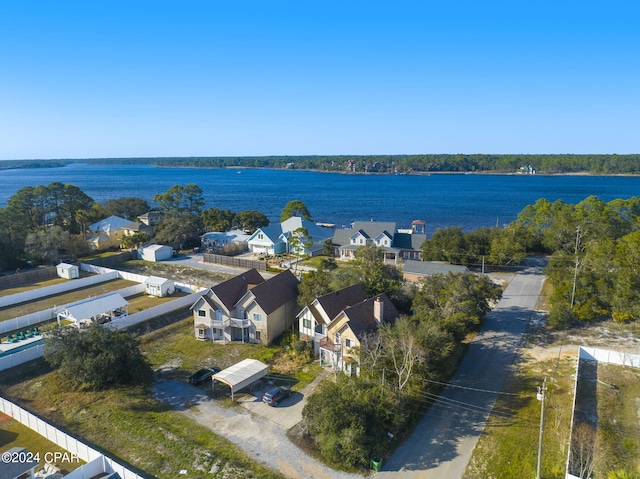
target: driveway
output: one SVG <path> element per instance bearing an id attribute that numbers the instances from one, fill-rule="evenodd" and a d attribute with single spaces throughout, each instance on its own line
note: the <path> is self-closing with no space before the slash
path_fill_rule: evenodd
<path id="1" fill-rule="evenodd" d="M 287 429 L 286 420 L 280 419 L 291 411 L 292 420 L 300 420 L 293 412 L 296 406 L 303 407 L 304 401 L 290 398 L 295 404 L 289 404 L 284 400 L 276 409 L 255 401 L 248 401 L 256 408 L 261 405 L 269 409 L 259 409 L 262 413 L 267 412 L 276 414 L 268 418 L 240 408 L 226 408 L 217 404 L 216 400 L 208 398 L 206 387 L 196 387 L 180 381 L 159 378 L 154 384 L 153 391 L 156 398 L 166 403 L 195 421 L 237 445 L 255 460 L 291 479 L 362 479 L 361 475 L 345 473 L 333 470 L 316 459 L 308 455 L 291 442 L 286 434 Z M 307 395 L 321 378 L 317 376 L 316 380 L 301 390 L 300 396 Z"/>
<path id="2" fill-rule="evenodd" d="M 538 266 L 528 270 L 513 277 L 496 308 L 489 314 L 481 331 L 473 341 L 457 373 L 451 382 L 452 386 L 446 388 L 404 444 L 399 447 L 376 476 L 382 478 L 432 479 L 456 479 L 461 478 L 498 394 L 493 391 L 500 391 L 509 368 L 516 361 L 520 343 L 542 288 L 544 278 Z"/>

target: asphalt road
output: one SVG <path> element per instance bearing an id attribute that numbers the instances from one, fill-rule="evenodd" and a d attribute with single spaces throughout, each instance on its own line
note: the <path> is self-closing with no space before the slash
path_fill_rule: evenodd
<path id="1" fill-rule="evenodd" d="M 489 314 L 481 331 L 472 342 L 462 363 L 450 386 L 446 388 L 407 440 L 394 453 L 376 477 L 384 478 L 431 479 L 456 479 L 461 478 L 495 401 L 497 396 L 496 392 L 483 392 L 479 390 L 500 391 L 509 368 L 517 359 L 519 345 L 542 288 L 544 277 L 537 266 L 515 275 L 510 282 L 496 308 Z"/>

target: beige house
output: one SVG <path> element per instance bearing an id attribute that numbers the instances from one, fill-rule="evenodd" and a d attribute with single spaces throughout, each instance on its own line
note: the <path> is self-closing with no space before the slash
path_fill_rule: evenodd
<path id="1" fill-rule="evenodd" d="M 193 304 L 195 337 L 202 340 L 241 341 L 245 342 L 269 344 L 295 322 L 296 314 L 299 310 L 297 303 L 297 291 L 298 281 L 291 272 L 287 270 L 265 281 L 256 270 L 251 270 L 212 288 Z"/>
<path id="2" fill-rule="evenodd" d="M 119 246 L 122 239 L 125 235 L 125 229 L 132 221 L 116 216 L 111 216 L 89 226 L 88 229 L 92 235 L 87 240 L 93 249 L 104 249 L 113 246 Z"/>
<path id="3" fill-rule="evenodd" d="M 360 375 L 360 359 L 358 353 L 363 337 L 376 332 L 381 324 L 394 322 L 399 315 L 395 307 L 386 295 L 382 294 L 374 298 L 367 299 L 355 305 L 345 308 L 332 320 L 327 329 L 327 337 L 320 341 L 321 360 L 326 364 L 349 375 Z"/>
<path id="4" fill-rule="evenodd" d="M 350 306 L 360 303 L 366 299 L 366 294 L 361 285 L 357 284 L 352 286 L 317 297 L 298 314 L 299 334 L 301 339 L 310 342 L 313 346 L 316 355 L 320 355 L 320 341 L 326 338 L 328 326 L 331 322 L 341 311 Z"/>
<path id="5" fill-rule="evenodd" d="M 250 288 L 262 283 L 264 279 L 257 270 L 252 269 L 211 288 L 191 306 L 194 316 L 195 338 L 201 340 L 218 340 L 222 341 L 243 340 L 246 335 L 244 329 L 244 320 L 236 309 L 236 304 Z"/>

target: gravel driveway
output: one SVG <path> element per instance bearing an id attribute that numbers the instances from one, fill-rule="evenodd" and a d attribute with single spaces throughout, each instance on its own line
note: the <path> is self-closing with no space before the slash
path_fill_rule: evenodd
<path id="1" fill-rule="evenodd" d="M 215 400 L 208 397 L 205 389 L 192 386 L 183 382 L 174 380 L 159 379 L 154 385 L 154 397 L 173 406 L 177 410 L 219 435 L 224 437 L 242 448 L 248 455 L 266 466 L 278 471 L 286 477 L 292 479 L 362 479 L 361 475 L 345 473 L 333 470 L 305 453 L 290 441 L 286 435 L 286 429 L 278 423 L 263 417 L 256 416 L 247 410 L 239 410 L 239 408 L 226 408 L 218 405 Z M 287 410 L 285 401 L 275 410 L 279 413 Z M 299 399 L 296 403 L 303 403 Z"/>

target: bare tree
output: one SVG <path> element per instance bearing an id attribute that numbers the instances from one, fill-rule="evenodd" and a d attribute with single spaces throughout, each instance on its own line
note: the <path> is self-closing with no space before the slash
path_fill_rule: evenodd
<path id="1" fill-rule="evenodd" d="M 574 474 L 583 479 L 591 478 L 595 467 L 595 463 L 597 448 L 597 434 L 595 429 L 592 425 L 582 422 L 575 425 L 571 434 L 570 457 L 570 462 L 569 471 Z"/>
<path id="2" fill-rule="evenodd" d="M 385 348 L 396 376 L 398 390 L 402 391 L 413 375 L 415 368 L 426 360 L 427 355 L 416 334 L 415 328 L 409 317 L 402 317 L 395 322 L 393 327 L 386 326 L 381 329 L 385 343 Z"/>

